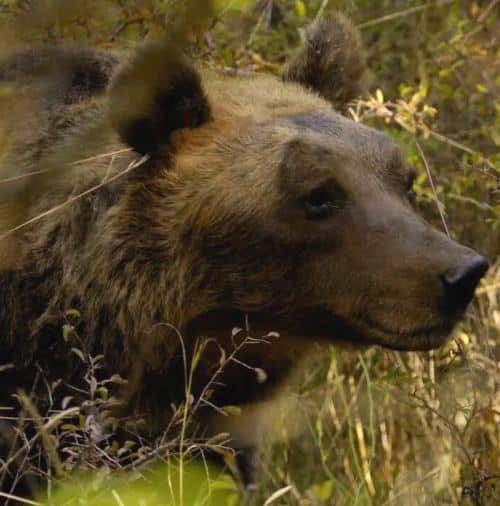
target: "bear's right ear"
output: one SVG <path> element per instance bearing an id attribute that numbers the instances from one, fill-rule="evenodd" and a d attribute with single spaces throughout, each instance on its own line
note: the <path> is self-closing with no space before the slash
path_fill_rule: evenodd
<path id="1" fill-rule="evenodd" d="M 123 141 L 141 154 L 155 154 L 161 146 L 169 143 L 171 135 L 175 130 L 200 126 L 210 119 L 210 107 L 202 88 L 200 76 L 192 64 L 179 48 L 173 44 L 156 42 L 148 44 L 138 49 L 131 58 L 120 67 L 112 79 L 108 91 L 110 121 Z"/>

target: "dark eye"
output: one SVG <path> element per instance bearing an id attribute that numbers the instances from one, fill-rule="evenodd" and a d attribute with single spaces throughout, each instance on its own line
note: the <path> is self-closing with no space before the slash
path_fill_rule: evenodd
<path id="1" fill-rule="evenodd" d="M 415 189 L 411 188 L 407 191 L 407 197 L 408 201 L 412 204 L 416 203 L 415 202 L 416 195 L 414 190 Z"/>
<path id="2" fill-rule="evenodd" d="M 313 219 L 321 219 L 330 216 L 334 208 L 340 208 L 341 197 L 331 190 L 332 189 L 322 187 L 312 190 L 304 200 L 304 204 L 306 212 L 308 218 Z"/>
<path id="3" fill-rule="evenodd" d="M 411 204 L 414 204 L 416 196 L 416 194 L 414 188 L 414 184 L 416 177 L 416 173 L 412 171 L 409 176 L 408 181 L 406 187 L 406 196 L 408 200 Z"/>

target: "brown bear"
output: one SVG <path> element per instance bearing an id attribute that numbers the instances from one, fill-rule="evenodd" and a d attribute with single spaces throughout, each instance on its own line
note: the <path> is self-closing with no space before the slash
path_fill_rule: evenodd
<path id="1" fill-rule="evenodd" d="M 194 371 L 190 392 L 196 400 L 219 366 L 221 355 L 229 356 L 240 343 L 236 327 L 257 338 L 273 330 L 277 335 L 248 342 L 224 368 L 211 390 L 211 406 L 239 405 L 243 410 L 232 429 L 227 417 L 211 408 L 198 416 L 209 432 L 230 428 L 235 449 L 254 446 L 250 432 L 241 441 L 238 428 L 250 426 L 245 419 L 245 407 L 271 396 L 316 342 L 345 342 L 404 350 L 428 350 L 442 345 L 467 306 L 488 266 L 484 258 L 434 229 L 417 214 L 412 205 L 412 175 L 399 148 L 387 135 L 346 118 L 340 112 L 360 92 L 365 64 L 358 33 L 340 13 L 317 20 L 306 33 L 305 44 L 286 66 L 281 81 L 273 76 L 227 77 L 211 69 L 197 70 L 171 41 L 145 45 L 130 55 L 45 48 L 14 56 L 0 66 L 0 77 L 17 99 L 4 102 L 0 129 L 8 140 L 0 154 L 2 211 L 0 301 L 1 361 L 15 366 L 4 371 L 2 402 L 6 402 L 18 385 L 31 383 L 36 372 L 69 381 L 81 365 L 60 333 L 67 309 L 76 308 L 82 315 L 77 334 L 90 354 L 104 353 L 106 369 L 129 379 L 123 393 L 129 413 L 146 412 L 151 430 L 158 433 L 167 424 L 171 403 L 180 404 L 186 397 L 186 367 L 200 338 L 209 338 Z"/>

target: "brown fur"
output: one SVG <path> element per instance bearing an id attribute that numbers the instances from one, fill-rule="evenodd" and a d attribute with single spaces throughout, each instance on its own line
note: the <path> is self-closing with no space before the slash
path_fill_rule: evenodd
<path id="1" fill-rule="evenodd" d="M 99 130 L 98 126 L 93 124 L 96 119 L 93 97 L 104 94 L 111 74 L 118 60 L 115 55 L 99 51 L 44 47 L 21 51 L 0 61 L 0 167 L 0 179 L 8 182 L 0 182 L 0 235 L 28 219 L 30 206 L 57 186 L 67 193 L 68 182 L 66 178 L 69 163 L 75 159 L 76 151 L 83 153 L 80 138 L 86 137 L 86 147 L 91 151 L 89 134 L 91 129 Z M 12 267 L 19 258 L 18 251 L 21 246 L 17 237 L 11 237 L 8 241 L 2 240 L 0 244 L 0 270 Z M 31 177 L 22 177 L 35 171 L 40 173 Z"/>
<path id="2" fill-rule="evenodd" d="M 286 66 L 283 73 L 283 80 L 298 82 L 310 88 L 329 100 L 333 105 L 341 110 L 353 99 L 361 95 L 364 87 L 363 78 L 366 66 L 364 52 L 359 34 L 350 20 L 340 13 L 317 19 L 305 32 L 305 42 Z"/>
<path id="3" fill-rule="evenodd" d="M 317 22 L 308 45 L 287 69 L 285 83 L 268 76 L 232 79 L 204 69 L 198 74 L 177 49 L 166 45 L 163 63 L 161 46 L 142 49 L 115 72 L 106 96 L 93 88 L 79 101 L 61 105 L 56 116 L 39 105 L 41 120 L 34 125 L 39 149 L 36 157 L 27 152 L 26 170 L 58 166 L 57 184 L 29 194 L 21 214 L 31 217 L 108 179 L 113 181 L 13 235 L 5 236 L 1 248 L 17 245 L 0 281 L 0 319 L 3 356 L 25 377 L 35 362 L 54 376 L 70 377 L 78 369 L 58 331 L 66 310 L 76 306 L 84 317 L 78 330 L 90 352 L 105 354 L 107 370 L 129 377 L 128 411 L 149 413 L 151 427 L 159 432 L 166 422 L 170 402 L 181 402 L 185 396 L 181 338 L 190 356 L 199 337 L 212 338 L 196 370 L 192 392 L 198 396 L 219 363 L 221 348 L 228 354 L 234 345 L 230 329 L 248 324 L 254 337 L 276 329 L 281 337 L 242 348 L 238 362 L 229 362 L 210 401 L 216 404 L 247 404 L 270 397 L 316 341 L 345 341 L 404 349 L 427 349 L 441 344 L 471 298 L 474 286 L 452 305 L 442 281 L 443 274 L 457 269 L 475 254 L 428 226 L 413 210 L 407 196 L 410 175 L 398 148 L 386 135 L 342 117 L 330 105 L 352 98 L 361 74 L 357 43 L 345 18 Z M 120 178 L 119 174 L 141 156 L 136 152 L 149 154 L 149 160 Z M 342 37 L 327 37 L 329 27 L 340 25 L 346 30 Z M 324 43 L 315 64 L 314 40 L 318 35 Z M 266 381 L 260 381 L 255 368 L 266 371 Z M 26 94 L 38 104 L 39 94 Z M 156 62 L 153 72 L 144 61 Z M 6 154 L 12 159 L 16 146 Z"/>

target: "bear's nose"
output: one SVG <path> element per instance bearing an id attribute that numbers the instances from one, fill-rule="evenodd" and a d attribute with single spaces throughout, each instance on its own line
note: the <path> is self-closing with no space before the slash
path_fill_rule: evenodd
<path id="1" fill-rule="evenodd" d="M 489 264 L 486 258 L 478 254 L 471 257 L 462 265 L 446 272 L 441 278 L 445 289 L 446 300 L 448 308 L 451 312 L 463 311 L 472 299 L 476 288 L 479 282 L 489 268 Z"/>

